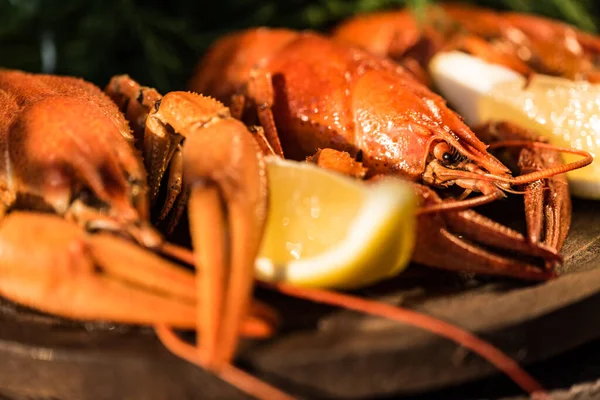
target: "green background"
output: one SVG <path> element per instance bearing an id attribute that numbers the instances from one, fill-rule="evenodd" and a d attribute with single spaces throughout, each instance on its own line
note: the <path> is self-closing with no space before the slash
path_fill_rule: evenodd
<path id="1" fill-rule="evenodd" d="M 146 1 L 138 0 L 0 0 L 0 66 L 36 72 L 47 72 L 80 76 L 103 87 L 113 74 L 128 73 L 142 84 L 156 87 L 163 92 L 184 88 L 194 64 L 214 39 L 225 32 L 258 25 L 327 30 L 335 23 L 354 14 L 409 5 L 417 10 L 433 1 L 417 0 L 214 0 L 207 1 L 197 0 Z M 588 31 L 595 32 L 600 24 L 599 14 L 600 6 L 593 0 L 484 0 L 470 2 L 497 8 L 532 12 L 568 21 Z M 43 63 L 42 48 L 48 56 L 54 51 L 54 62 Z"/>

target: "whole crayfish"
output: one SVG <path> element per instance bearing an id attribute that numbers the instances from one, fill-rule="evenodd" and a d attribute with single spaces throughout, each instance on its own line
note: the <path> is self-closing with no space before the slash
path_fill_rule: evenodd
<path id="1" fill-rule="evenodd" d="M 214 96 L 232 107 L 247 123 L 260 122 L 274 152 L 279 155 L 298 160 L 307 159 L 340 170 L 356 170 L 346 164 L 360 162 L 368 180 L 390 175 L 411 181 L 421 198 L 418 239 L 413 261 L 433 267 L 510 276 L 526 279 L 546 279 L 555 275 L 551 265 L 561 258 L 558 253 L 569 229 L 571 206 L 567 183 L 562 173 L 589 164 L 592 160 L 589 154 L 575 150 L 558 148 L 534 141 L 515 125 L 495 124 L 478 133 L 496 147 L 520 148 L 518 167 L 524 175 L 513 178 L 509 169 L 488 151 L 488 146 L 446 105 L 445 101 L 416 80 L 413 74 L 390 60 L 372 55 L 358 48 L 348 47 L 316 34 L 262 28 L 236 33 L 217 41 L 198 67 L 189 85 L 192 90 Z M 525 185 L 525 205 L 528 228 L 527 237 L 468 209 L 504 198 L 506 192 L 513 192 L 512 185 Z M 492 249 L 508 250 L 546 262 L 546 269 Z M 558 150 L 582 155 L 584 159 L 564 166 Z M 332 150 L 348 153 L 347 161 L 326 162 Z M 457 201 L 453 199 L 453 187 L 464 191 Z M 467 198 L 472 192 L 480 192 L 483 196 Z"/>
<path id="2" fill-rule="evenodd" d="M 465 51 L 492 63 L 500 64 L 526 76 L 536 73 L 541 73 L 576 80 L 600 81 L 600 72 L 597 61 L 600 50 L 600 39 L 567 24 L 542 17 L 514 12 L 501 12 L 469 5 L 449 3 L 428 7 L 421 21 L 408 9 L 377 12 L 357 16 L 341 23 L 332 31 L 332 39 L 344 43 L 358 46 L 374 54 L 390 57 L 413 70 L 425 82 L 430 83 L 426 71 L 429 60 L 438 52 L 444 50 L 458 50 Z"/>

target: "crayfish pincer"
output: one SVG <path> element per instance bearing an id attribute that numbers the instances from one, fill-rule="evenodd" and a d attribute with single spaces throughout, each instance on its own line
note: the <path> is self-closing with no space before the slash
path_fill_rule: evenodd
<path id="1" fill-rule="evenodd" d="M 298 160 L 308 159 L 340 171 L 356 170 L 345 166 L 336 167 L 335 162 L 319 163 L 320 157 L 312 157 L 321 149 L 331 149 L 347 153 L 365 167 L 367 180 L 390 174 L 411 181 L 421 200 L 417 243 L 412 260 L 432 267 L 508 276 L 524 279 L 543 280 L 556 276 L 552 268 L 560 258 L 559 252 L 569 228 L 571 209 L 564 173 L 592 163 L 591 154 L 568 148 L 561 148 L 533 140 L 522 130 L 498 125 L 493 133 L 494 143 L 484 142 L 485 132 L 473 132 L 456 113 L 448 108 L 444 99 L 434 93 L 416 79 L 414 74 L 393 61 L 310 32 L 282 35 L 280 31 L 262 28 L 243 31 L 217 41 L 196 70 L 190 89 L 215 96 L 233 107 L 248 124 L 259 119 L 272 146 L 278 155 Z M 523 186 L 528 231 L 526 236 L 474 212 L 471 208 L 502 199 L 507 192 L 519 192 L 513 186 Z M 499 149 L 519 150 L 516 172 L 512 170 L 489 151 Z M 559 152 L 577 153 L 583 159 L 564 165 Z M 263 42 L 262 46 L 248 44 L 253 40 Z"/>

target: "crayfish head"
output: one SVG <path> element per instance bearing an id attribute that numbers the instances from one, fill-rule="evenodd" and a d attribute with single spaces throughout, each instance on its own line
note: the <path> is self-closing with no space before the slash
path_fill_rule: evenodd
<path id="1" fill-rule="evenodd" d="M 484 169 L 476 163 L 464 157 L 447 143 L 443 141 L 436 144 L 433 148 L 432 156 L 427 164 L 424 172 L 422 178 L 423 183 L 432 186 L 447 188 L 453 185 L 463 188 L 468 192 L 479 192 L 485 195 L 490 195 L 502 191 L 510 191 L 510 184 L 508 183 L 495 181 L 489 178 L 489 172 Z M 510 173 L 501 174 L 502 177 L 511 178 Z"/>

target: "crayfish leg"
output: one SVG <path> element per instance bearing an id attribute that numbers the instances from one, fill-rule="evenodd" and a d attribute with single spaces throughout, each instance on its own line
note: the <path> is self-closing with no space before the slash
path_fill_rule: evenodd
<path id="1" fill-rule="evenodd" d="M 525 184 L 525 193 L 524 197 L 528 239 L 533 243 L 543 243 L 559 252 L 570 229 L 572 204 L 567 180 L 564 173 L 550 177 Z M 503 153 L 508 158 L 506 163 L 511 163 L 521 174 L 525 174 L 557 166 L 564 165 L 563 160 L 559 152 L 548 149 L 517 148 L 508 150 Z M 496 144 L 506 140 L 529 140 L 547 143 L 546 139 L 530 131 L 515 124 L 506 122 L 493 122 L 475 128 L 474 131 L 485 143 Z"/>
<path id="2" fill-rule="evenodd" d="M 185 212 L 189 197 L 189 190 L 185 186 L 181 192 L 178 196 L 172 210 L 169 220 L 167 228 L 167 235 L 171 235 L 174 231 Z"/>
<path id="3" fill-rule="evenodd" d="M 141 149 L 144 141 L 144 136 L 145 124 L 149 114 L 157 101 L 162 97 L 155 89 L 141 86 L 127 75 L 119 75 L 112 77 L 104 91 L 119 108 L 129 122 L 139 149 Z"/>
<path id="4" fill-rule="evenodd" d="M 249 131 L 253 134 L 258 144 L 262 151 L 263 155 L 276 155 L 283 156 L 282 152 L 278 153 L 275 150 L 266 135 L 265 128 L 259 125 L 249 125 L 248 127 Z M 250 105 L 244 93 L 237 93 L 232 95 L 229 106 L 232 118 L 244 121 L 244 115 L 247 109 Z M 273 120 L 272 112 L 270 118 L 267 114 L 266 122 L 271 133 L 273 136 L 273 130 L 276 129 Z M 276 130 L 274 134 L 276 137 L 273 142 L 275 146 L 280 145 Z M 253 121 L 260 123 L 260 119 L 259 121 Z"/>
<path id="5" fill-rule="evenodd" d="M 148 173 L 148 182 L 150 189 L 150 196 L 151 202 L 156 201 L 162 180 L 168 168 L 176 174 L 181 174 L 181 166 L 177 164 L 177 160 L 174 160 L 173 155 L 176 151 L 177 147 L 182 143 L 183 136 L 176 132 L 167 124 L 165 124 L 157 114 L 158 111 L 150 114 L 146 122 L 146 126 L 144 136 L 144 159 Z M 172 191 L 170 185 L 166 191 Z M 168 193 L 168 197 L 174 195 Z"/>
<path id="6" fill-rule="evenodd" d="M 275 151 L 266 137 L 264 129 L 260 126 L 249 126 L 248 129 L 253 135 L 262 152 L 264 156 L 271 155 L 278 155 Z"/>
<path id="7" fill-rule="evenodd" d="M 242 120 L 247 104 L 245 95 L 241 94 L 233 94 L 229 106 L 232 118 Z"/>
<path id="8" fill-rule="evenodd" d="M 169 166 L 169 173 L 167 183 L 167 193 L 165 201 L 158 220 L 164 220 L 172 209 L 174 208 L 176 201 L 179 203 L 182 196 L 183 181 L 182 177 L 183 155 L 182 146 L 180 143 L 173 153 Z M 179 206 L 185 206 L 185 204 L 179 204 Z"/>
<path id="9" fill-rule="evenodd" d="M 144 164 L 147 170 L 150 202 L 154 203 L 158 195 L 162 179 L 169 166 L 175 174 L 181 173 L 181 168 L 177 169 L 177 160 L 173 160 L 173 156 L 183 137 L 164 124 L 156 114 L 163 97 L 153 88 L 142 86 L 127 75 L 120 75 L 112 78 L 105 90 L 107 94 L 119 107 L 129 122 L 137 141 L 136 146 L 143 151 Z M 169 184 L 167 198 L 177 197 L 172 191 Z"/>
<path id="10" fill-rule="evenodd" d="M 270 74 L 259 70 L 254 70 L 251 74 L 248 82 L 247 91 L 247 95 L 256 108 L 259 122 L 270 145 L 277 155 L 284 157 L 284 154 L 278 134 L 272 110 L 274 102 L 274 94 L 272 78 Z"/>

